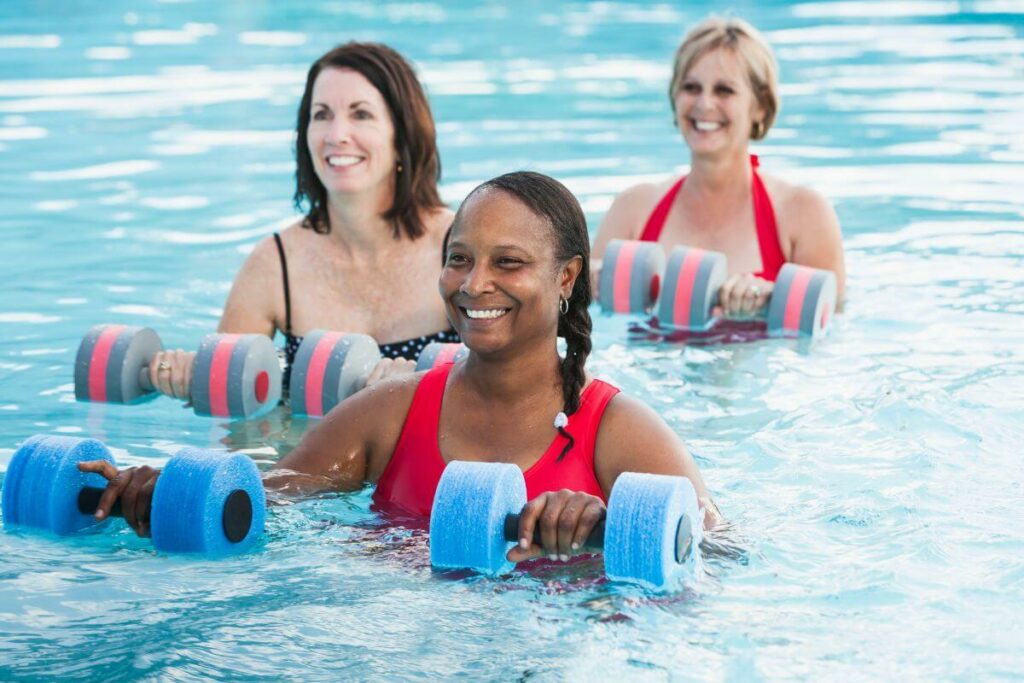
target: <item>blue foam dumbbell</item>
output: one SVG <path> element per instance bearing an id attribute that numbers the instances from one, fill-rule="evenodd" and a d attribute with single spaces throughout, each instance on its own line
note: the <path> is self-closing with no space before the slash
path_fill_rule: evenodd
<path id="1" fill-rule="evenodd" d="M 604 551 L 606 573 L 611 579 L 638 582 L 657 589 L 671 588 L 684 575 L 693 573 L 701 561 L 699 549 L 703 529 L 696 493 L 688 478 L 632 473 L 624 473 L 616 481 L 609 502 L 606 518 L 597 524 L 585 543 L 585 548 Z M 518 540 L 519 515 L 526 502 L 526 488 L 521 469 L 511 464 L 454 461 L 448 464 L 436 490 L 430 521 L 431 563 L 438 568 L 466 568 L 495 575 L 509 568 L 505 555 Z M 540 530 L 536 528 L 533 541 L 541 545 Z"/>
<path id="2" fill-rule="evenodd" d="M 153 496 L 150 523 L 154 546 L 161 552 L 193 552 L 213 555 L 240 552 L 250 547 L 262 533 L 266 513 L 265 494 L 256 465 L 243 454 L 224 454 L 185 447 L 169 461 L 157 480 Z M 97 440 L 58 436 L 37 435 L 29 438 L 14 454 L 4 481 L 2 496 L 4 524 L 40 529 L 60 535 L 70 534 L 97 523 L 93 515 L 107 482 L 100 474 L 79 472 L 78 462 L 93 460 L 114 461 L 107 447 Z M 115 505 L 112 515 L 120 516 L 119 506 Z"/>

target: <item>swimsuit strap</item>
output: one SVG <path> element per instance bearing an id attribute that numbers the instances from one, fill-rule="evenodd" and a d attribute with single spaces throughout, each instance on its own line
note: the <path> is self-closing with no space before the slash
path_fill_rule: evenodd
<path id="1" fill-rule="evenodd" d="M 273 235 L 277 248 L 279 254 L 282 271 L 285 309 L 285 327 L 284 332 L 287 338 L 292 336 L 292 331 L 290 309 L 290 301 L 289 282 L 287 264 L 284 250 L 281 238 L 276 231 Z"/>
<path id="2" fill-rule="evenodd" d="M 643 241 L 657 242 L 659 238 L 673 203 L 685 180 L 685 175 L 674 184 L 658 203 L 652 212 L 647 221 L 639 239 Z"/>
<path id="3" fill-rule="evenodd" d="M 759 166 L 759 158 L 751 153 L 750 157 L 752 169 L 752 197 L 757 235 L 762 263 L 762 270 L 754 275 L 770 281 L 775 281 L 779 271 L 786 261 L 780 243 L 775 215 L 769 194 L 757 170 Z"/>

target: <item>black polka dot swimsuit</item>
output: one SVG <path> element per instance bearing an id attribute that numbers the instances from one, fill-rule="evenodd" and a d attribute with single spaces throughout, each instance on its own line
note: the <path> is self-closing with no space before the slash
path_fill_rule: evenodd
<path id="1" fill-rule="evenodd" d="M 290 295 L 288 273 L 285 255 L 282 243 L 278 233 L 273 234 L 280 258 L 282 269 L 285 305 L 285 327 L 283 331 L 285 340 L 283 351 L 285 363 L 284 367 L 283 386 L 287 388 L 290 377 L 291 368 L 298 350 L 303 338 L 292 334 L 290 311 Z M 449 343 L 456 343 L 460 341 L 457 333 L 451 329 L 402 341 L 378 345 L 383 358 L 403 358 L 415 361 L 426 346 L 432 342 Z"/>

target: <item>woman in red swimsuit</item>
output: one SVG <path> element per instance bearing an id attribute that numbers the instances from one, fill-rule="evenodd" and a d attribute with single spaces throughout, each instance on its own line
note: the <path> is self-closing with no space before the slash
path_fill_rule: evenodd
<path id="1" fill-rule="evenodd" d="M 589 249 L 585 218 L 575 198 L 559 182 L 540 174 L 521 172 L 495 178 L 473 191 L 458 211 L 446 245 L 440 289 L 449 318 L 470 351 L 464 360 L 420 374 L 391 377 L 343 401 L 264 477 L 268 489 L 300 493 L 358 489 L 368 482 L 376 482 L 375 504 L 417 514 L 428 515 L 442 469 L 452 460 L 514 463 L 524 471 L 529 499 L 520 527 L 522 542 L 508 554 L 514 563 L 543 554 L 564 559 L 575 553 L 602 514 L 615 479 L 626 470 L 689 477 L 699 495 L 708 527 L 720 520 L 696 465 L 679 438 L 650 407 L 585 373 L 584 366 L 591 348 Z M 148 527 L 149 500 L 157 473 L 147 467 L 117 473 L 109 463 L 97 462 L 83 467 L 112 479 L 99 508 L 105 514 L 120 496 L 127 521 L 143 534 Z M 543 547 L 530 544 L 536 524 L 542 529 Z M 558 355 L 557 336 L 564 336 L 568 348 L 564 359 Z"/>
<path id="2" fill-rule="evenodd" d="M 758 170 L 757 158 L 748 152 L 749 141 L 764 139 L 778 112 L 777 66 L 769 47 L 756 30 L 743 20 L 710 18 L 692 30 L 677 51 L 669 94 L 676 124 L 692 154 L 689 176 L 635 186 L 618 195 L 600 226 L 593 250 L 595 271 L 611 239 L 638 239 L 660 242 L 667 250 L 679 244 L 726 253 L 730 276 L 718 294 L 725 315 L 752 315 L 766 305 L 779 269 L 786 261 L 833 271 L 837 275 L 839 301 L 844 290 L 844 261 L 838 218 L 828 201 L 814 190 L 790 184 Z"/>

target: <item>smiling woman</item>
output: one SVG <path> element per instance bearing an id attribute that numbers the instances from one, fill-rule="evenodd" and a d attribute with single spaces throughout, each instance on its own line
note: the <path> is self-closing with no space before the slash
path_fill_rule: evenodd
<path id="1" fill-rule="evenodd" d="M 758 159 L 748 151 L 750 141 L 765 138 L 779 110 L 777 65 L 770 49 L 760 33 L 744 20 L 711 18 L 694 27 L 677 50 L 669 92 L 675 123 L 692 155 L 689 176 L 633 186 L 618 196 L 602 222 L 594 246 L 596 270 L 611 239 L 654 241 L 669 249 L 678 245 L 701 248 L 726 254 L 729 274 L 716 296 L 726 315 L 755 315 L 767 305 L 782 265 L 789 262 L 835 272 L 841 301 L 844 282 L 844 259 L 838 220 L 829 202 L 814 190 L 794 185 L 759 170 Z"/>
<path id="2" fill-rule="evenodd" d="M 381 44 L 351 42 L 329 51 L 310 66 L 297 118 L 295 205 L 307 212 L 301 220 L 257 244 L 235 278 L 218 327 L 219 332 L 273 334 L 280 329 L 285 339 L 285 384 L 303 335 L 317 328 L 367 334 L 379 341 L 382 359 L 369 379 L 370 384 L 387 375 L 411 372 L 419 352 L 431 341 L 458 341 L 449 327 L 441 300 L 421 283 L 438 277 L 442 241 L 454 215 L 442 203 L 436 187 L 441 173 L 434 124 L 427 98 L 410 64 L 399 53 Z M 153 384 L 165 393 L 187 399 L 193 354 L 178 350 L 159 353 L 150 367 Z"/>
<path id="3" fill-rule="evenodd" d="M 614 483 L 625 471 L 688 477 L 701 501 L 706 526 L 720 521 L 697 467 L 681 440 L 653 410 L 607 383 L 587 375 L 584 366 L 591 347 L 587 266 L 589 253 L 586 223 L 578 202 L 563 185 L 544 175 L 521 172 L 505 175 L 480 185 L 462 204 L 452 226 L 440 288 L 449 316 L 470 350 L 464 360 L 443 364 L 425 373 L 390 378 L 344 400 L 264 477 L 267 488 L 307 493 L 328 490 L 352 490 L 376 481 L 375 504 L 421 517 L 429 514 L 444 469 L 452 460 L 515 464 L 522 471 L 529 500 L 518 523 L 520 543 L 507 554 L 513 563 L 543 554 L 564 559 L 581 551 L 581 544 L 602 516 Z M 102 515 L 117 496 L 132 501 L 151 494 L 158 473 L 148 469 L 109 474 L 112 492 L 103 498 Z M 559 358 L 557 347 L 559 333 L 567 340 L 566 358 Z M 534 527 L 540 528 L 543 545 L 532 542 Z M 143 498 L 141 519 L 148 519 L 147 498 Z"/>

